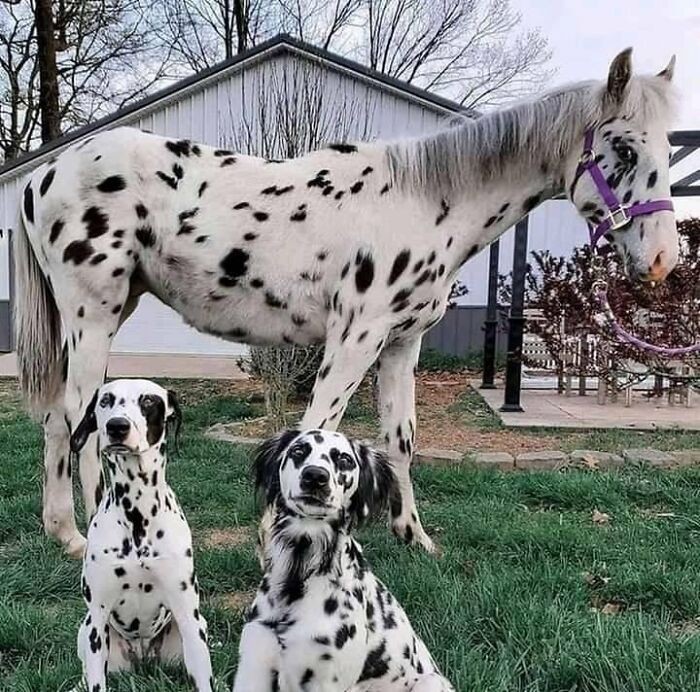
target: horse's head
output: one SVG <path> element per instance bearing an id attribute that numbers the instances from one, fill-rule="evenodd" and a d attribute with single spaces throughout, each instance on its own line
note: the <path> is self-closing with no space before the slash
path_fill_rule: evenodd
<path id="1" fill-rule="evenodd" d="M 629 275 L 643 281 L 661 281 L 674 268 L 678 257 L 678 236 L 670 198 L 668 124 L 673 93 L 672 80 L 675 58 L 656 76 L 632 76 L 631 48 L 619 54 L 612 62 L 606 84 L 597 90 L 592 115 L 584 135 L 566 163 L 565 183 L 568 196 L 589 224 L 594 238 L 604 237 L 613 245 L 623 259 Z"/>

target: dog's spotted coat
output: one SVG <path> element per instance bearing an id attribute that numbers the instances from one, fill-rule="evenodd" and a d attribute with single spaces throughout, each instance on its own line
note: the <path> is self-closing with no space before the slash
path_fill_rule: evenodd
<path id="1" fill-rule="evenodd" d="M 255 461 L 257 483 L 276 510 L 268 544 L 265 548 L 265 572 L 242 634 L 239 665 L 233 692 L 453 692 L 453 687 L 440 673 L 427 648 L 412 627 L 403 609 L 370 569 L 350 530 L 380 508 L 397 489 L 395 477 L 384 455 L 334 432 L 314 430 L 284 432 L 263 445 Z"/>
<path id="2" fill-rule="evenodd" d="M 373 362 L 378 368 L 382 433 L 401 489 L 391 507 L 394 531 L 407 541 L 433 547 L 418 518 L 409 471 L 415 440 L 414 372 L 422 337 L 443 315 L 450 289 L 462 264 L 558 189 L 566 189 L 574 176 L 583 138 L 583 125 L 564 150 L 552 153 L 548 140 L 531 152 L 528 138 L 497 124 L 532 120 L 530 137 L 544 127 L 537 119 L 562 97 L 554 96 L 509 116 L 507 112 L 477 121 L 500 134 L 501 149 L 479 159 L 483 171 L 464 189 L 440 183 L 440 191 L 402 184 L 403 171 L 396 168 L 402 146 L 434 179 L 442 179 L 443 161 L 428 162 L 433 146 L 449 137 L 446 133 L 408 144 L 338 144 L 290 161 L 267 161 L 182 140 L 168 139 L 129 129 L 117 129 L 83 140 L 33 172 L 25 185 L 17 250 L 18 353 L 22 385 L 45 420 L 45 471 L 44 526 L 74 553 L 81 553 L 84 541 L 76 528 L 67 455 L 68 437 L 103 378 L 112 337 L 145 291 L 152 292 L 200 331 L 251 344 L 324 343 L 325 353 L 301 427 L 336 428 L 355 389 Z M 599 126 L 595 144 L 610 183 L 622 200 L 665 196 L 668 190 L 667 143 L 662 121 L 639 124 L 631 116 L 617 117 L 629 79 L 629 55 L 614 62 L 608 86 L 588 86 L 609 121 Z M 623 251 L 643 262 L 661 236 L 660 215 L 613 234 Z M 88 444 L 80 455 L 80 474 L 89 515 L 100 499 L 101 487 L 95 444 Z M 573 202 L 587 219 L 602 213 L 596 190 L 584 179 L 576 187 Z M 661 93 L 668 81 L 652 78 L 650 90 Z M 499 157 L 512 163 L 499 169 Z M 667 218 L 663 228 L 675 229 Z"/>
<path id="3" fill-rule="evenodd" d="M 137 661 L 149 659 L 171 662 L 183 659 L 198 692 L 212 692 L 213 681 L 207 642 L 207 624 L 200 611 L 199 588 L 194 569 L 190 528 L 173 492 L 166 481 L 166 430 L 173 424 L 179 428 L 179 408 L 174 394 L 149 381 L 141 380 L 117 380 L 101 387 L 95 394 L 71 439 L 72 450 L 79 451 L 92 432 L 97 431 L 109 473 L 110 485 L 89 526 L 81 582 L 83 595 L 88 611 L 78 634 L 78 650 L 89 692 L 105 692 L 107 672 L 129 670 Z"/>

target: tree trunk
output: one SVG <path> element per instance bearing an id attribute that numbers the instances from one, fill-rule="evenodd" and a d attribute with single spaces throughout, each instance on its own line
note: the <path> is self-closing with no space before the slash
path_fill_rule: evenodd
<path id="1" fill-rule="evenodd" d="M 51 0 L 36 0 L 35 14 L 37 35 L 40 89 L 41 134 L 43 144 L 60 136 L 60 123 L 58 89 L 54 27 Z"/>
<path id="2" fill-rule="evenodd" d="M 246 10 L 246 2 L 249 0 L 234 0 L 234 9 L 237 37 L 237 52 L 239 53 L 245 50 L 247 46 L 247 34 L 248 32 Z"/>

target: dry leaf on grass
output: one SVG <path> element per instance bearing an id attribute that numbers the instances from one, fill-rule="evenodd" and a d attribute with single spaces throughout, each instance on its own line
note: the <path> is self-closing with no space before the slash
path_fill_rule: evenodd
<path id="1" fill-rule="evenodd" d="M 219 528 L 202 531 L 199 539 L 202 545 L 209 548 L 224 548 L 237 547 L 249 543 L 252 539 L 252 532 L 250 527 L 233 527 L 224 529 Z"/>
<path id="2" fill-rule="evenodd" d="M 588 572 L 583 572 L 582 575 L 584 580 L 587 585 L 594 589 L 601 588 L 609 583 L 611 577 L 605 577 L 601 575 Z"/>
<path id="3" fill-rule="evenodd" d="M 251 604 L 255 596 L 255 591 L 241 591 L 239 592 L 230 592 L 224 593 L 219 596 L 219 600 L 223 608 L 233 611 L 241 612 Z"/>
<path id="4" fill-rule="evenodd" d="M 597 508 L 593 510 L 592 516 L 592 520 L 594 524 L 601 525 L 606 525 L 610 523 L 611 518 L 609 514 L 599 511 Z"/>
<path id="5" fill-rule="evenodd" d="M 626 607 L 622 601 L 614 600 L 606 600 L 598 596 L 594 596 L 591 600 L 591 611 L 598 612 L 604 615 L 616 615 L 622 613 Z"/>
<path id="6" fill-rule="evenodd" d="M 591 455 L 582 455 L 580 465 L 581 466 L 590 470 L 598 470 L 600 461 L 599 459 Z"/>
<path id="7" fill-rule="evenodd" d="M 672 623 L 670 629 L 672 637 L 673 636 L 684 639 L 700 634 L 700 618 L 695 618 L 690 620 Z"/>

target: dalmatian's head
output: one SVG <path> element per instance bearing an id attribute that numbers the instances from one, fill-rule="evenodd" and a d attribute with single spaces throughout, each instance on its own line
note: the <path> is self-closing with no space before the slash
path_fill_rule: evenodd
<path id="1" fill-rule="evenodd" d="M 320 519 L 346 518 L 358 524 L 373 514 L 380 512 L 398 490 L 395 476 L 385 455 L 339 433 L 322 430 L 288 431 L 281 433 L 262 444 L 257 453 L 254 463 L 257 488 L 264 493 L 268 504 L 277 504 L 298 516 Z"/>
<path id="2" fill-rule="evenodd" d="M 86 410 L 83 418 L 71 436 L 70 444 L 72 452 L 80 452 L 91 433 L 98 431 L 100 450 L 125 455 L 140 455 L 164 441 L 169 427 L 173 426 L 176 435 L 181 423 L 181 412 L 175 394 L 148 380 L 136 379 L 121 379 L 105 384 L 96 391 Z"/>

